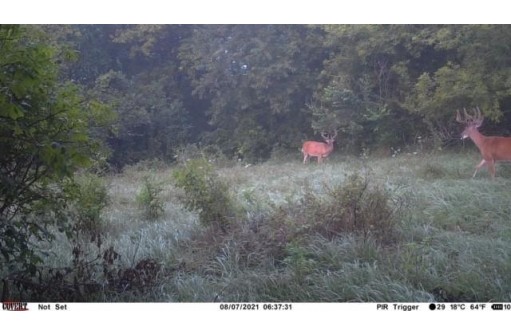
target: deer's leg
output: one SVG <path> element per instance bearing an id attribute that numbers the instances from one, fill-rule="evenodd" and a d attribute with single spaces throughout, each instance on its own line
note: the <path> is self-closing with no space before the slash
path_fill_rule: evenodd
<path id="1" fill-rule="evenodd" d="M 484 158 L 476 167 L 476 169 L 473 175 L 473 177 L 474 179 L 476 175 L 480 168 L 486 164 L 487 162 Z"/>
<path id="2" fill-rule="evenodd" d="M 318 164 L 322 163 L 322 156 L 318 156 Z"/>
<path id="3" fill-rule="evenodd" d="M 306 164 L 308 156 L 308 154 L 304 153 L 304 157 L 303 164 Z"/>

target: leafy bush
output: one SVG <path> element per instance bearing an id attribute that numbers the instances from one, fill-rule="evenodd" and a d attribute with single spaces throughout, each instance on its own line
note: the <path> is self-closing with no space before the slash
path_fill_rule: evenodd
<path id="1" fill-rule="evenodd" d="M 299 203 L 292 204 L 286 209 L 278 209 L 273 215 L 273 220 L 291 223 L 287 229 L 286 240 L 290 241 L 300 236 L 307 236 L 314 232 L 318 233 L 327 238 L 332 238 L 347 233 L 351 233 L 362 237 L 364 241 L 371 237 L 385 243 L 391 242 L 394 237 L 395 216 L 400 208 L 404 203 L 399 200 L 396 204 L 389 194 L 379 186 L 371 186 L 368 177 L 362 177 L 355 173 L 347 178 L 347 182 L 331 187 L 326 185 L 326 196 L 320 196 L 311 191 L 307 191 Z"/>
<path id="2" fill-rule="evenodd" d="M 100 237 L 91 243 L 76 240 L 72 241 L 72 263 L 62 267 L 38 267 L 37 277 L 31 276 L 24 272 L 13 272 L 7 277 L 3 278 L 2 296 L 7 300 L 20 301 L 63 301 L 76 302 L 99 301 L 110 301 L 120 295 L 124 297 L 138 297 L 147 294 L 161 283 L 162 277 L 161 265 L 157 260 L 150 258 L 141 259 L 133 266 L 128 267 L 121 262 L 121 255 L 111 246 L 106 246 Z"/>
<path id="3" fill-rule="evenodd" d="M 52 240 L 52 226 L 58 225 L 58 229 L 69 231 L 65 218 L 70 195 L 66 193 L 64 184 L 71 182 L 74 172 L 79 168 L 90 166 L 95 152 L 99 149 L 100 140 L 92 136 L 89 125 L 102 126 L 108 122 L 109 110 L 99 103 L 86 99 L 75 84 L 61 81 L 58 64 L 64 59 L 59 59 L 57 48 L 48 45 L 33 27 L 1 25 L 0 30 L 0 63 L 2 67 L 0 74 L 0 140 L 0 242 L 0 270 L 15 264 L 20 264 L 34 273 L 35 264 L 40 262 L 33 247 L 33 240 Z"/>
<path id="4" fill-rule="evenodd" d="M 101 212 L 108 204 L 109 200 L 107 188 L 102 178 L 91 174 L 86 174 L 76 178 L 75 182 L 68 189 L 70 194 L 73 194 L 75 198 L 72 208 L 72 219 L 74 228 L 78 231 L 90 234 L 99 234 L 103 229 L 103 222 L 101 219 Z"/>
<path id="5" fill-rule="evenodd" d="M 234 204 L 229 194 L 228 186 L 225 182 L 221 181 L 213 169 L 212 165 L 204 159 L 194 159 L 187 162 L 184 166 L 173 173 L 177 186 L 183 189 L 185 193 L 183 199 L 185 207 L 189 210 L 198 212 L 201 223 L 205 226 L 212 226 L 225 231 L 232 219 L 235 215 Z"/>
<path id="6" fill-rule="evenodd" d="M 394 217 L 401 204 L 394 208 L 391 196 L 385 190 L 378 186 L 372 187 L 369 184 L 369 178 L 360 176 L 356 173 L 348 177 L 347 183 L 335 187 L 329 190 L 330 201 L 326 203 L 325 213 L 332 216 L 330 222 L 334 231 L 347 231 L 362 234 L 365 240 L 369 235 L 374 235 L 379 241 L 387 241 L 392 238 L 395 221 Z"/>
<path id="7" fill-rule="evenodd" d="M 312 274 L 314 270 L 318 268 L 318 265 L 314 258 L 315 255 L 310 252 L 303 247 L 297 242 L 292 242 L 287 245 L 286 249 L 287 257 L 283 260 L 292 270 L 295 276 L 295 278 L 301 281 L 305 279 L 307 275 Z"/>
<path id="8" fill-rule="evenodd" d="M 143 185 L 137 196 L 136 200 L 139 206 L 144 212 L 145 217 L 149 219 L 155 219 L 159 217 L 163 214 L 164 210 L 163 204 L 162 200 L 160 196 L 162 189 L 161 185 L 156 183 L 148 177 L 145 177 Z"/>

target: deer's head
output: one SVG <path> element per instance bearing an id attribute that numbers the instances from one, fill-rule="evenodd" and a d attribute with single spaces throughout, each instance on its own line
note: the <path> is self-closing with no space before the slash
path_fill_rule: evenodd
<path id="1" fill-rule="evenodd" d="M 462 117 L 459 110 L 457 110 L 456 121 L 465 125 L 465 128 L 461 134 L 461 138 L 464 139 L 471 136 L 474 132 L 478 132 L 477 128 L 481 126 L 484 119 L 480 111 L 478 106 L 473 111 L 474 115 L 470 115 L 463 107 L 463 112 L 464 116 Z"/>

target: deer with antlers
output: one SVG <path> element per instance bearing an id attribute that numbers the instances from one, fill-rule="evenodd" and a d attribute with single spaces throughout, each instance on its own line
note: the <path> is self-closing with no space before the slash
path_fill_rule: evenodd
<path id="1" fill-rule="evenodd" d="M 333 144 L 337 135 L 337 131 L 335 129 L 334 134 L 327 134 L 326 132 L 322 132 L 321 135 L 325 142 L 308 141 L 304 142 L 301 150 L 304 156 L 303 164 L 306 164 L 309 157 L 317 157 L 319 165 L 322 161 L 324 157 L 325 158 L 329 156 L 333 150 Z"/>
<path id="2" fill-rule="evenodd" d="M 468 114 L 465 108 L 463 108 L 464 118 L 462 118 L 459 110 L 457 110 L 456 119 L 460 123 L 465 124 L 465 128 L 461 135 L 462 140 L 470 136 L 471 139 L 478 148 L 483 158 L 481 162 L 476 167 L 473 177 L 474 178 L 481 167 L 486 164 L 489 172 L 494 179 L 495 177 L 495 163 L 498 161 L 511 161 L 511 137 L 491 136 L 485 136 L 480 133 L 478 129 L 481 126 L 484 119 L 478 107 L 473 110 L 473 115 Z"/>

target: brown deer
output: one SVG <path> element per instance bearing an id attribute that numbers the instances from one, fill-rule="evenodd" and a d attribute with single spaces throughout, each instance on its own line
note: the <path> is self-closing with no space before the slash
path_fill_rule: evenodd
<path id="1" fill-rule="evenodd" d="M 495 178 L 495 163 L 498 161 L 511 161 L 511 137 L 491 136 L 485 136 L 480 133 L 478 129 L 481 126 L 484 119 L 478 107 L 473 110 L 474 115 L 469 115 L 464 107 L 463 109 L 464 117 L 463 119 L 458 109 L 456 116 L 456 121 L 465 124 L 465 128 L 461 135 L 462 140 L 463 139 L 470 137 L 481 153 L 483 159 L 476 167 L 473 177 L 474 178 L 481 167 L 486 164 L 490 173 L 492 178 Z"/>
<path id="2" fill-rule="evenodd" d="M 333 144 L 335 139 L 337 135 L 337 131 L 335 130 L 333 135 L 331 134 L 328 135 L 324 132 L 320 133 L 326 143 L 323 142 L 309 141 L 304 142 L 301 150 L 304 156 L 303 164 L 306 164 L 309 157 L 317 157 L 319 165 L 325 157 L 327 157 L 333 150 Z"/>

